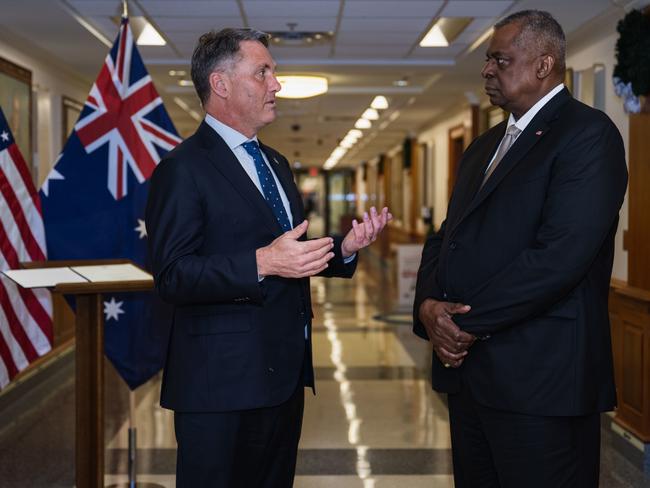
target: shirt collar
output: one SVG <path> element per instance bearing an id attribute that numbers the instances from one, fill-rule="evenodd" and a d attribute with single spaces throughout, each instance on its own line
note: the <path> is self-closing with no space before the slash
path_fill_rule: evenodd
<path id="1" fill-rule="evenodd" d="M 250 139 L 231 127 L 221 122 L 210 114 L 206 114 L 205 121 L 226 143 L 231 150 L 248 141 L 257 141 L 257 135 Z"/>
<path id="2" fill-rule="evenodd" d="M 516 122 L 513 115 L 511 113 L 508 119 L 507 128 L 514 124 L 514 125 L 523 132 L 527 126 L 538 112 L 557 94 L 564 89 L 564 84 L 560 83 L 535 104 L 521 117 Z"/>

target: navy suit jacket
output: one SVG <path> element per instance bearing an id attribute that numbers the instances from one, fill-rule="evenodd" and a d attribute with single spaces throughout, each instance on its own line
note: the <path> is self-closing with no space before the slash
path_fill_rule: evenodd
<path id="1" fill-rule="evenodd" d="M 505 410 L 538 415 L 580 415 L 613 409 L 615 396 L 608 311 L 608 295 L 619 210 L 625 194 L 627 175 L 624 147 L 618 130 L 605 114 L 574 100 L 566 89 L 551 99 L 533 118 L 481 189 L 484 172 L 506 130 L 505 121 L 477 138 L 464 153 L 444 224 L 425 244 L 417 282 L 414 309 L 414 333 L 428 338 L 417 313 L 426 297 L 471 305 L 471 312 L 452 318 L 463 330 L 485 339 L 476 341 L 460 369 L 445 368 L 434 354 L 432 369 L 433 388 L 453 394 L 464 381 L 481 404 Z"/>
<path id="2" fill-rule="evenodd" d="M 234 154 L 219 135 L 203 121 L 195 133 L 163 158 L 153 174 L 146 212 L 146 223 L 156 290 L 165 301 L 173 304 L 174 315 L 162 385 L 161 405 L 180 412 L 212 412 L 248 409 L 277 405 L 289 398 L 299 384 L 313 385 L 313 371 L 311 357 L 311 312 L 309 279 L 290 279 L 270 275 L 258 282 L 255 250 L 271 243 L 282 231 L 265 199 L 246 173 Z M 287 160 L 274 149 L 261 145 L 288 198 L 295 225 L 305 220 L 302 203 Z M 351 277 L 357 261 L 345 265 L 340 250 L 341 239 L 335 239 L 335 255 L 323 275 Z M 305 341 L 305 325 L 310 329 Z"/>

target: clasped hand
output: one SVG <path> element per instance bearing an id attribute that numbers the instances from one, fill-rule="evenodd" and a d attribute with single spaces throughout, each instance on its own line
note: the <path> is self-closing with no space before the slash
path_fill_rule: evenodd
<path id="1" fill-rule="evenodd" d="M 457 368 L 462 364 L 470 346 L 474 343 L 476 337 L 461 330 L 452 319 L 453 315 L 466 313 L 470 311 L 470 306 L 465 304 L 438 301 L 428 298 L 419 307 L 419 317 L 424 326 L 438 358 L 445 366 Z"/>

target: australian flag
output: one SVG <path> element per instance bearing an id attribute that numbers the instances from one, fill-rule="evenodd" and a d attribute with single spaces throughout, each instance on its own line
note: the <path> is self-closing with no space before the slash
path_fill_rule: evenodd
<path id="1" fill-rule="evenodd" d="M 41 189 L 41 196 L 49 260 L 82 260 L 127 258 L 146 268 L 146 233 L 144 214 L 149 178 L 162 156 L 181 141 L 170 119 L 136 48 L 127 18 L 123 18 L 118 36 L 92 88 L 73 131 Z M 105 353 L 132 390 L 145 382 L 162 368 L 167 344 L 170 318 L 159 312 L 153 293 L 142 294 L 104 295 Z"/>

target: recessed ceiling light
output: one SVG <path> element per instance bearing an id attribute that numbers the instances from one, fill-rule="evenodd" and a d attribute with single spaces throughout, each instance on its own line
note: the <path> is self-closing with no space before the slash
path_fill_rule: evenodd
<path id="1" fill-rule="evenodd" d="M 359 118 L 356 122 L 355 124 L 355 128 L 360 129 L 367 129 L 371 128 L 372 124 L 369 120 L 363 118 Z"/>
<path id="2" fill-rule="evenodd" d="M 138 37 L 136 42 L 138 45 L 149 46 L 162 46 L 166 45 L 166 41 L 150 23 L 147 23 Z"/>
<path id="3" fill-rule="evenodd" d="M 372 108 L 368 108 L 363 112 L 362 117 L 363 118 L 371 121 L 373 120 L 377 120 L 379 117 L 378 111 Z"/>
<path id="4" fill-rule="evenodd" d="M 313 97 L 326 93 L 328 89 L 328 82 L 326 78 L 321 76 L 289 75 L 280 75 L 276 78 L 283 88 L 275 95 L 280 98 L 286 98 L 297 99 Z"/>
<path id="5" fill-rule="evenodd" d="M 438 24 L 436 22 L 429 31 L 420 42 L 419 45 L 422 47 L 447 47 L 449 44 Z"/>
<path id="6" fill-rule="evenodd" d="M 193 86 L 193 84 L 192 80 L 185 79 L 181 79 L 178 81 L 178 85 L 181 86 L 185 87 L 188 86 Z"/>
<path id="7" fill-rule="evenodd" d="M 371 108 L 376 109 L 384 109 L 388 108 L 388 102 L 385 96 L 376 96 L 373 100 L 371 104 Z"/>
<path id="8" fill-rule="evenodd" d="M 401 87 L 408 86 L 409 84 L 409 82 L 407 78 L 403 78 L 398 80 L 393 81 L 393 85 Z"/>
<path id="9" fill-rule="evenodd" d="M 132 28 L 134 37 L 137 45 L 152 46 L 162 46 L 166 45 L 166 41 L 162 36 L 145 17 L 141 16 L 129 16 L 129 22 Z"/>
<path id="10" fill-rule="evenodd" d="M 457 38 L 474 19 L 471 17 L 443 17 L 438 19 L 421 41 L 419 45 L 422 47 L 446 47 Z"/>
<path id="11" fill-rule="evenodd" d="M 184 70 L 169 70 L 169 75 L 172 76 L 186 76 L 187 72 Z"/>

